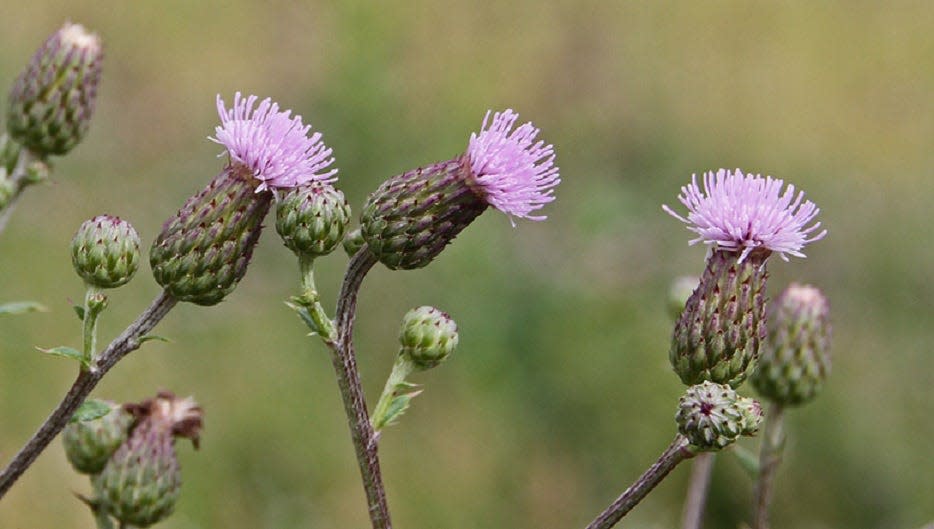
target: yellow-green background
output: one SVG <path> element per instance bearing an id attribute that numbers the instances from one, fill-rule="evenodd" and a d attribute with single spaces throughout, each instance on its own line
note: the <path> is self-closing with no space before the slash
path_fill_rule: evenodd
<path id="1" fill-rule="evenodd" d="M 429 303 L 450 312 L 460 325 L 461 347 L 447 365 L 416 377 L 426 388 L 402 423 L 386 432 L 380 450 L 395 525 L 402 529 L 581 528 L 651 463 L 674 435 L 673 413 L 682 388 L 666 361 L 670 327 L 663 300 L 671 278 L 702 271 L 704 249 L 686 245 L 691 234 L 661 210 L 693 173 L 725 166 L 771 174 L 801 187 L 820 207 L 828 238 L 807 248 L 808 258 L 771 262 L 771 295 L 793 279 L 824 288 L 834 307 L 834 371 L 821 398 L 788 416 L 787 458 L 777 480 L 774 527 L 912 529 L 934 519 L 934 393 L 934 299 L 931 201 L 934 197 L 934 10 L 929 2 L 607 2 L 603 1 L 415 2 L 131 2 L 6 0 L 0 20 L 0 86 L 9 86 L 39 43 L 67 18 L 101 33 L 107 54 L 96 116 L 86 142 L 57 163 L 52 185 L 28 190 L 0 241 L 0 300 L 38 299 L 52 312 L 0 318 L 0 456 L 5 464 L 70 385 L 75 365 L 37 353 L 32 346 L 78 345 L 81 331 L 69 305 L 84 292 L 69 263 L 68 243 L 81 221 L 104 212 L 132 221 L 148 249 L 162 222 L 221 168 L 220 147 L 206 140 L 216 123 L 215 93 L 230 99 L 236 90 L 268 96 L 305 117 L 334 149 L 343 189 L 355 209 L 386 176 L 459 154 L 488 109 L 514 108 L 555 145 L 563 180 L 545 223 L 510 222 L 493 210 L 479 218 L 428 268 L 408 273 L 376 269 L 363 285 L 357 333 L 363 381 L 372 403 L 393 360 L 398 320 L 411 307 Z M 249 273 L 234 294 L 216 308 L 181 305 L 156 329 L 173 343 L 149 343 L 114 369 L 94 395 L 124 401 L 139 400 L 161 388 L 196 397 L 207 412 L 201 452 L 179 445 L 185 485 L 177 513 L 160 528 L 361 528 L 367 526 L 363 496 L 327 353 L 281 302 L 297 289 L 297 265 L 271 228 L 262 238 Z M 0 528 L 92 528 L 92 519 L 71 492 L 89 492 L 86 479 L 71 472 L 56 441 L 0 503 Z M 717 459 L 707 527 L 735 528 L 749 517 L 750 483 L 733 457 Z M 664 528 L 677 526 L 689 468 L 680 468 L 625 520 L 623 527 Z M 133 283 L 113 293 L 99 333 L 106 344 L 159 292 L 145 263 Z M 320 263 L 319 287 L 332 301 L 346 258 L 336 254 Z"/>

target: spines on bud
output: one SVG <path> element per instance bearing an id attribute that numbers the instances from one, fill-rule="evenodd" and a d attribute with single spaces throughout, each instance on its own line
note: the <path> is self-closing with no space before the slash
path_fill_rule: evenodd
<path id="1" fill-rule="evenodd" d="M 64 154 L 71 150 L 86 134 L 94 108 L 101 71 L 103 52 L 99 37 L 78 24 L 66 23 L 63 27 L 49 37 L 17 79 L 10 93 L 7 117 L 7 128 L 14 139 L 41 157 Z"/>
<path id="2" fill-rule="evenodd" d="M 178 299 L 201 305 L 214 305 L 232 292 L 245 274 L 254 248 L 262 230 L 262 221 L 270 206 L 272 197 L 270 191 L 255 193 L 256 183 L 248 169 L 240 164 L 227 167 L 203 190 L 188 200 L 175 216 L 166 221 L 161 232 L 154 242 L 150 252 L 150 262 L 155 279 L 165 290 Z"/>
<path id="3" fill-rule="evenodd" d="M 341 191 L 324 182 L 313 181 L 309 184 L 291 189 L 279 201 L 276 211 L 276 229 L 286 246 L 299 257 L 316 257 L 329 254 L 343 241 L 345 232 L 351 213 L 349 205 Z"/>
<path id="4" fill-rule="evenodd" d="M 147 527 L 168 517 L 172 512 L 179 496 L 181 483 L 180 468 L 174 447 L 174 437 L 186 437 L 196 441 L 202 425 L 202 411 L 191 399 L 179 399 L 169 393 L 161 393 L 155 398 L 136 405 L 128 405 L 127 409 L 137 417 L 137 424 L 127 441 L 120 446 L 94 481 L 98 502 L 123 525 Z"/>
<path id="5" fill-rule="evenodd" d="M 66 457 L 76 471 L 86 474 L 97 474 L 102 470 L 111 456 L 126 439 L 129 430 L 133 423 L 133 416 L 116 403 L 110 402 L 105 402 L 110 408 L 110 412 L 93 420 L 83 421 L 72 421 L 63 429 L 62 436 Z"/>
<path id="6" fill-rule="evenodd" d="M 711 253 L 697 289 L 691 295 L 675 326 L 669 356 L 672 366 L 685 385 L 692 385 L 707 380 L 736 387 L 743 382 L 757 357 L 761 340 L 765 334 L 764 317 L 765 304 L 764 293 L 768 273 L 765 264 L 769 252 L 756 251 L 741 260 L 736 252 L 717 250 Z"/>
<path id="7" fill-rule="evenodd" d="M 400 332 L 401 355 L 411 361 L 416 368 L 425 370 L 441 364 L 455 350 L 459 340 L 456 323 L 449 315 L 435 308 L 428 306 L 423 306 L 410 310 L 404 317 Z"/>
<path id="8" fill-rule="evenodd" d="M 767 319 L 768 332 L 758 363 L 751 380 L 757 391 L 765 398 L 783 405 L 799 405 L 809 402 L 819 393 L 831 367 L 829 352 L 831 331 L 829 319 L 829 303 L 820 290 L 810 285 L 791 284 L 770 304 Z"/>
<path id="9" fill-rule="evenodd" d="M 395 176 L 386 181 L 368 198 L 361 215 L 361 231 L 370 251 L 389 269 L 413 269 L 426 266 L 471 222 L 489 206 L 468 184 L 470 173 L 469 161 L 466 155 L 458 158 L 411 171 Z"/>
<path id="10" fill-rule="evenodd" d="M 706 382 L 689 387 L 680 400 L 676 420 L 681 434 L 688 438 L 692 446 L 700 450 L 710 451 L 722 449 L 732 443 L 740 436 L 751 436 L 757 432 L 763 416 L 760 404 L 753 399 L 739 396 L 729 385 Z"/>
<path id="11" fill-rule="evenodd" d="M 89 285 L 101 288 L 115 288 L 128 282 L 134 275 L 138 269 L 140 257 L 140 239 L 135 229 L 127 222 L 117 217 L 108 215 L 99 215 L 82 223 L 72 241 L 71 246 L 72 262 L 75 270 L 84 280 Z"/>

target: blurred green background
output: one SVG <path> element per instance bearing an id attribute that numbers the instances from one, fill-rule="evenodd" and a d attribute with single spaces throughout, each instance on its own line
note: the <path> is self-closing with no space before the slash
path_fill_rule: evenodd
<path id="1" fill-rule="evenodd" d="M 0 456 L 4 465 L 53 408 L 72 380 L 74 365 L 36 353 L 32 346 L 78 345 L 81 331 L 69 305 L 84 293 L 70 266 L 68 243 L 81 221 L 104 212 L 133 222 L 148 249 L 162 222 L 221 168 L 218 146 L 206 140 L 216 123 L 215 93 L 230 101 L 235 90 L 271 97 L 305 117 L 334 149 L 343 189 L 355 209 L 385 177 L 459 154 L 488 109 L 514 108 L 556 146 L 563 180 L 545 223 L 520 222 L 514 230 L 505 216 L 491 211 L 476 221 L 430 267 L 409 273 L 376 268 L 363 285 L 357 333 L 363 380 L 372 404 L 392 364 L 399 318 L 411 307 L 429 303 L 451 313 L 461 327 L 461 346 L 447 365 L 416 377 L 427 389 L 401 423 L 384 434 L 380 453 L 396 526 L 402 528 L 581 528 L 646 468 L 674 436 L 673 414 L 682 388 L 667 362 L 670 323 L 663 300 L 672 278 L 702 271 L 704 249 L 686 245 L 692 234 L 662 211 L 695 172 L 724 167 L 767 173 L 798 185 L 820 206 L 829 237 L 807 248 L 808 259 L 772 260 L 771 295 L 793 280 L 815 283 L 826 291 L 834 307 L 834 372 L 821 398 L 789 415 L 786 460 L 777 480 L 774 527 L 912 529 L 934 519 L 934 393 L 934 298 L 931 200 L 934 196 L 934 7 L 928 2 L 429 2 L 187 2 L 32 1 L 6 3 L 0 22 L 0 86 L 9 87 L 36 47 L 66 19 L 85 24 L 103 37 L 107 54 L 97 113 L 87 140 L 57 164 L 52 185 L 28 190 L 0 241 L 0 300 L 41 300 L 52 312 L 0 318 Z M 114 369 L 94 395 L 121 401 L 141 400 L 161 388 L 196 397 L 208 414 L 201 451 L 179 445 L 185 484 L 176 514 L 159 528 L 360 528 L 368 526 L 359 478 L 327 352 L 281 302 L 298 289 L 297 264 L 271 228 L 262 239 L 249 273 L 234 294 L 217 307 L 179 306 L 156 330 L 174 342 L 148 344 Z M 86 479 L 71 471 L 57 440 L 0 503 L 0 528 L 93 528 L 92 518 L 71 492 L 90 492 Z M 707 527 L 734 528 L 749 518 L 750 482 L 733 457 L 725 456 L 715 466 Z M 624 521 L 623 527 L 665 528 L 677 526 L 690 465 L 682 466 Z M 106 344 L 159 292 L 145 263 L 134 282 L 113 293 L 99 333 Z M 319 288 L 333 301 L 346 258 L 338 253 L 320 263 Z"/>

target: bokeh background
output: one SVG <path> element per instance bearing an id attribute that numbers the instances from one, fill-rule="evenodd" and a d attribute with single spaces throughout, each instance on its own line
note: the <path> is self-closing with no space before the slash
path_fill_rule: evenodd
<path id="1" fill-rule="evenodd" d="M 695 172 L 724 167 L 767 173 L 800 186 L 820 207 L 829 236 L 807 248 L 808 258 L 772 262 L 771 295 L 794 279 L 823 287 L 834 305 L 834 372 L 819 400 L 788 415 L 789 441 L 775 496 L 774 527 L 912 529 L 934 520 L 934 378 L 934 299 L 931 201 L 934 197 L 934 9 L 929 2 L 607 2 L 603 1 L 413 2 L 407 0 L 323 2 L 115 2 L 6 1 L 0 21 L 0 86 L 9 86 L 37 46 L 66 19 L 85 24 L 103 36 L 107 55 L 97 114 L 86 142 L 56 164 L 53 184 L 28 190 L 0 241 L 0 301 L 37 299 L 52 311 L 0 319 L 0 453 L 4 465 L 41 422 L 72 381 L 74 365 L 36 352 L 32 347 L 80 343 L 80 327 L 69 306 L 84 293 L 69 264 L 68 243 L 81 221 L 105 212 L 131 220 L 148 247 L 164 220 L 220 170 L 219 147 L 207 140 L 217 121 L 213 98 L 239 90 L 271 97 L 307 118 L 335 151 L 344 192 L 356 209 L 387 176 L 459 154 L 488 109 L 514 108 L 556 146 L 563 180 L 545 223 L 510 222 L 495 211 L 481 216 L 430 267 L 408 273 L 377 268 L 364 283 L 357 330 L 362 377 L 371 401 L 378 395 L 395 353 L 398 320 L 411 307 L 429 303 L 452 313 L 461 328 L 461 347 L 447 365 L 416 377 L 426 390 L 403 421 L 385 433 L 380 450 L 395 525 L 405 528 L 581 528 L 646 468 L 674 436 L 673 413 L 682 388 L 666 361 L 671 322 L 665 311 L 665 293 L 673 277 L 701 272 L 705 249 L 686 245 L 691 234 L 661 210 Z M 121 362 L 94 395 L 133 402 L 164 388 L 196 397 L 208 413 L 201 451 L 179 445 L 185 484 L 177 512 L 161 528 L 361 528 L 367 526 L 363 495 L 327 352 L 282 303 L 298 287 L 297 264 L 271 228 L 262 239 L 249 273 L 234 294 L 216 308 L 181 305 L 156 329 L 173 343 L 151 343 Z M 93 528 L 92 519 L 71 491 L 89 493 L 87 480 L 71 471 L 56 441 L 0 503 L 0 528 Z M 707 527 L 735 528 L 750 517 L 750 483 L 734 457 L 724 455 L 715 466 Z M 677 526 L 690 466 L 683 465 L 625 520 L 623 527 L 664 528 Z M 145 263 L 133 283 L 113 293 L 99 332 L 106 344 L 159 292 Z M 333 300 L 347 257 L 337 254 L 321 261 L 318 282 L 326 300 Z"/>

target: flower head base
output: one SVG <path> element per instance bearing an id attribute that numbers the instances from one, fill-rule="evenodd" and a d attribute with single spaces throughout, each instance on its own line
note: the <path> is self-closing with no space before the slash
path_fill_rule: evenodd
<path id="1" fill-rule="evenodd" d="M 466 152 L 452 159 L 413 170 L 388 179 L 368 199 L 361 214 L 361 232 L 369 249 L 383 264 L 392 269 L 412 269 L 426 266 L 468 225 L 490 205 L 512 217 L 542 220 L 546 217 L 529 215 L 554 199 L 552 190 L 560 182 L 558 168 L 554 166 L 554 147 L 534 140 L 540 131 L 529 122 L 510 132 L 518 116 L 508 110 L 485 118 L 479 134 L 472 134 Z"/>
<path id="2" fill-rule="evenodd" d="M 554 165 L 555 156 L 553 146 L 542 141 L 534 141 L 540 131 L 529 121 L 511 131 L 519 115 L 510 109 L 493 114 L 492 121 L 488 110 L 483 122 L 480 133 L 471 133 L 467 154 L 471 172 L 469 185 L 481 192 L 486 202 L 507 215 L 534 220 L 544 220 L 546 216 L 533 216 L 529 214 L 554 200 L 553 190 L 560 183 L 559 170 Z"/>
<path id="3" fill-rule="evenodd" d="M 221 97 L 217 95 L 217 108 L 221 122 L 211 140 L 226 147 L 231 162 L 246 166 L 260 183 L 256 188 L 257 192 L 269 189 L 292 188 L 311 181 L 332 182 L 336 180 L 337 169 L 326 170 L 334 161 L 332 150 L 321 143 L 321 134 L 316 132 L 308 136 L 311 126 L 303 125 L 301 116 L 291 116 L 290 110 L 280 111 L 278 104 L 267 98 L 260 102 L 258 107 L 254 108 L 259 97 L 252 95 L 244 98 L 237 91 L 232 108 L 227 109 Z"/>
<path id="4" fill-rule="evenodd" d="M 702 192 L 694 174 L 691 185 L 682 187 L 679 200 L 690 210 L 686 219 L 667 206 L 662 206 L 665 211 L 688 225 L 688 229 L 700 235 L 689 244 L 700 242 L 715 245 L 717 249 L 741 252 L 740 260 L 744 260 L 753 250 L 762 249 L 777 253 L 786 261 L 788 254 L 799 257 L 805 257 L 801 250 L 806 244 L 824 238 L 826 230 L 813 234 L 821 226 L 819 221 L 808 226 L 820 211 L 812 201 L 803 201 L 804 192 L 795 193 L 794 185 L 788 185 L 782 193 L 783 180 L 749 174 L 745 175 L 738 169 L 734 173 L 720 168 L 716 173 L 706 172 L 703 178 L 704 188 Z"/>

